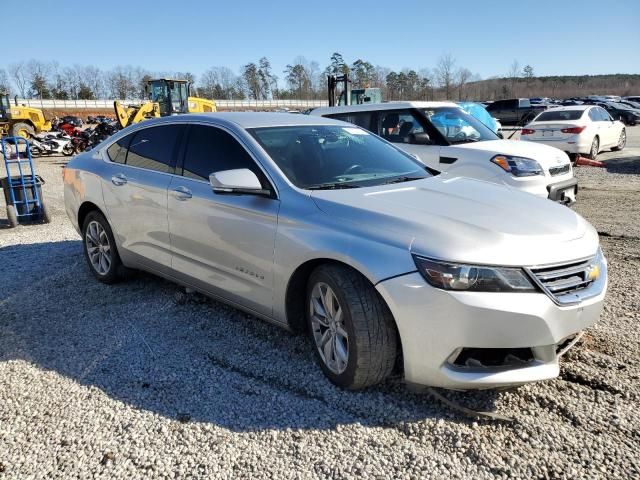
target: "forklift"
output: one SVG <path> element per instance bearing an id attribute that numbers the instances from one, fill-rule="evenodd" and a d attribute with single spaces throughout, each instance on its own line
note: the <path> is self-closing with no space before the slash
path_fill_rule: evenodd
<path id="1" fill-rule="evenodd" d="M 346 73 L 341 75 L 329 75 L 327 85 L 329 106 L 356 105 L 367 103 L 382 103 L 382 96 L 380 88 L 351 89 L 350 86 L 351 81 Z M 343 85 L 340 95 L 336 98 L 337 89 L 339 85 Z"/>

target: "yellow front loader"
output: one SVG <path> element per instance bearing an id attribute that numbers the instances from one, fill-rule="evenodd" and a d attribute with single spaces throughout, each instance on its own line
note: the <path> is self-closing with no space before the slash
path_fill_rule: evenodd
<path id="1" fill-rule="evenodd" d="M 4 93 L 0 93 L 0 132 L 2 135 L 19 136 L 26 138 L 30 137 L 37 133 L 51 130 L 51 123 L 46 120 L 42 110 L 35 108 L 20 105 L 11 106 L 8 94 Z"/>
<path id="2" fill-rule="evenodd" d="M 114 103 L 115 113 L 121 128 L 137 123 L 145 119 L 188 113 L 216 112 L 216 106 L 215 101 L 189 96 L 190 85 L 187 80 L 167 79 L 155 79 L 147 82 L 145 89 L 148 100 L 139 106 L 123 106 L 117 99 Z"/>

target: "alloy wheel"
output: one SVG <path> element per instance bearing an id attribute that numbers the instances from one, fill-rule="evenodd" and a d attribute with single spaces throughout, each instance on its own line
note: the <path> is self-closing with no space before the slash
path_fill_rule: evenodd
<path id="1" fill-rule="evenodd" d="M 619 140 L 618 145 L 617 145 L 619 149 L 623 149 L 626 144 L 626 131 L 623 129 L 620 136 Z"/>
<path id="2" fill-rule="evenodd" d="M 319 281 L 313 287 L 310 298 L 310 310 L 312 333 L 321 358 L 326 367 L 335 374 L 340 374 L 346 370 L 349 357 L 349 338 L 344 324 L 343 309 L 335 293 L 329 285 Z"/>
<path id="3" fill-rule="evenodd" d="M 91 265 L 98 274 L 105 275 L 109 272 L 112 263 L 111 248 L 108 236 L 103 226 L 98 222 L 94 220 L 89 223 L 86 230 L 85 237 L 85 241 L 87 252 Z"/>
<path id="4" fill-rule="evenodd" d="M 593 143 L 592 141 L 591 151 L 590 156 L 591 154 L 591 159 L 595 159 L 597 157 L 599 149 L 599 142 L 597 138 L 594 138 Z"/>

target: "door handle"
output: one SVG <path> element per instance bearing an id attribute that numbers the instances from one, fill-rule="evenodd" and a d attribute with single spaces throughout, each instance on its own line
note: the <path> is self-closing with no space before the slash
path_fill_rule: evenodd
<path id="1" fill-rule="evenodd" d="M 119 174 L 111 177 L 111 179 L 112 183 L 116 186 L 120 186 L 124 185 L 128 182 L 127 177 L 123 174 Z"/>
<path id="2" fill-rule="evenodd" d="M 174 191 L 174 195 L 177 199 L 182 201 L 190 199 L 193 196 L 191 191 L 185 187 L 183 186 L 179 186 L 172 191 Z"/>

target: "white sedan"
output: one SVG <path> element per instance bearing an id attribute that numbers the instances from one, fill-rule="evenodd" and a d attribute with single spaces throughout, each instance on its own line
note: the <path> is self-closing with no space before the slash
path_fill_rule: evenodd
<path id="1" fill-rule="evenodd" d="M 626 131 L 623 123 L 612 118 L 602 107 L 590 105 L 554 108 L 541 113 L 521 130 L 521 140 L 540 143 L 555 147 L 571 155 L 580 154 L 594 160 L 601 151 L 608 150 L 622 150 L 626 143 Z"/>

